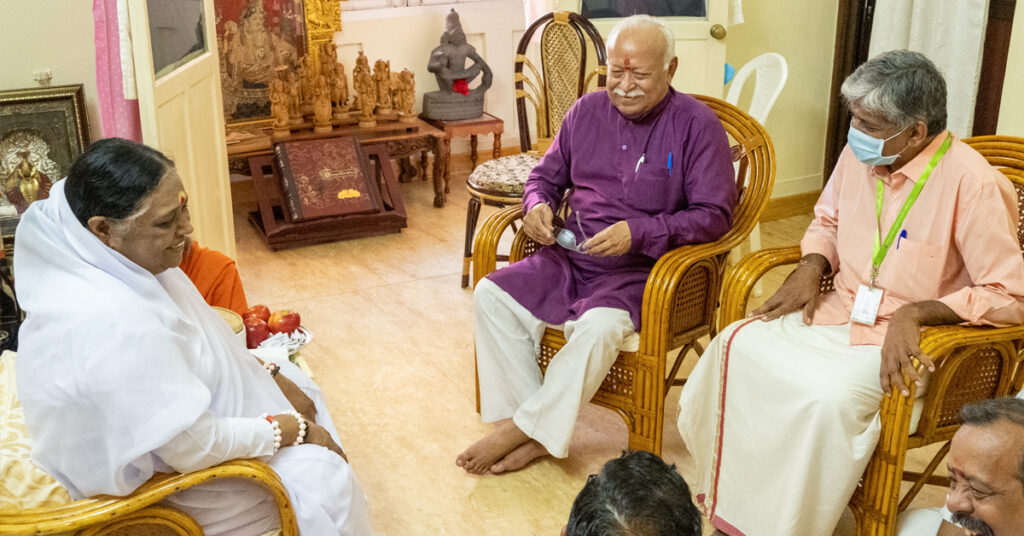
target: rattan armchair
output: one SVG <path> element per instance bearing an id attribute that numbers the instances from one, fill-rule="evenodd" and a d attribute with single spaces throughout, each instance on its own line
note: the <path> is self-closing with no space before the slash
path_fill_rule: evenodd
<path id="1" fill-rule="evenodd" d="M 73 534 L 77 536 L 93 536 L 123 534 L 202 536 L 203 531 L 196 521 L 178 509 L 157 503 L 164 498 L 177 492 L 202 483 L 221 478 L 239 478 L 250 479 L 262 485 L 273 495 L 281 521 L 281 536 L 298 536 L 298 530 L 295 516 L 286 490 L 277 474 L 267 464 L 254 460 L 235 460 L 188 474 L 158 474 L 126 497 L 99 496 L 74 502 L 64 506 L 0 512 L 0 535 L 30 535 Z"/>
<path id="2" fill-rule="evenodd" d="M 646 450 L 657 454 L 661 452 L 664 414 L 664 399 L 669 388 L 682 382 L 675 378 L 682 362 L 692 352 L 699 356 L 704 350 L 697 340 L 714 332 L 714 315 L 718 304 L 726 257 L 730 250 L 744 241 L 757 222 L 770 194 L 775 174 L 774 150 L 770 139 L 763 127 L 743 111 L 721 100 L 703 96 L 695 96 L 716 113 L 733 143 L 733 157 L 738 163 L 737 186 L 739 195 L 732 228 L 725 236 L 712 243 L 684 246 L 668 252 L 657 261 L 646 283 L 641 314 L 643 328 L 639 334 L 638 351 L 621 352 L 592 402 L 617 410 L 624 419 L 629 431 L 629 448 Z M 497 211 L 483 224 L 477 236 L 474 251 L 474 283 L 496 269 L 498 241 L 507 228 L 522 216 L 522 207 L 517 205 Z M 553 355 L 566 343 L 563 332 L 548 328 L 542 339 L 538 362 L 543 372 Z M 513 238 L 509 260 L 515 262 L 535 252 L 539 246 L 520 229 Z M 669 351 L 682 348 L 670 369 L 667 365 Z M 477 402 L 479 411 L 479 384 L 477 380 Z"/>
<path id="3" fill-rule="evenodd" d="M 949 449 L 948 442 L 959 428 L 958 414 L 963 405 L 984 399 L 1010 395 L 1020 390 L 1024 378 L 1021 364 L 1024 345 L 1024 326 L 1001 328 L 943 326 L 924 329 L 920 348 L 934 359 L 936 370 L 931 376 L 917 430 L 910 430 L 916 387 L 908 381 L 911 397 L 885 396 L 881 404 L 882 428 L 878 445 L 850 502 L 857 521 L 857 534 L 861 536 L 887 536 L 894 533 L 897 515 L 906 509 L 925 484 L 948 485 L 948 479 L 933 475 Z M 719 329 L 746 316 L 747 302 L 754 285 L 765 273 L 776 267 L 796 263 L 801 257 L 799 246 L 757 251 L 746 257 L 732 270 L 723 288 Z M 1001 136 L 983 136 L 964 140 L 1011 180 L 1018 196 L 1018 207 L 1024 214 L 1024 139 Z M 907 450 L 946 441 L 922 472 L 904 471 Z M 900 499 L 900 480 L 913 482 L 911 489 Z M 1024 218 L 1018 218 L 1018 238 L 1024 248 Z M 821 281 L 821 293 L 834 289 L 830 276 Z"/>
<path id="4" fill-rule="evenodd" d="M 469 194 L 461 287 L 468 286 L 474 234 L 481 206 L 487 205 L 501 208 L 521 202 L 526 179 L 561 127 L 564 117 L 579 98 L 586 93 L 604 87 L 607 69 L 605 45 L 599 33 L 589 20 L 576 13 L 563 11 L 544 14 L 528 26 L 517 45 L 514 66 L 515 96 L 521 153 L 491 160 L 474 169 L 466 181 Z M 528 103 L 534 112 L 532 124 L 528 111 Z"/>

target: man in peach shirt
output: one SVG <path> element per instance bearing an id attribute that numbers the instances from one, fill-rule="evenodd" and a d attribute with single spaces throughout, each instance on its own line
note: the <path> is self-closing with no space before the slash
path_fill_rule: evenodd
<path id="1" fill-rule="evenodd" d="M 879 439 L 879 403 L 884 392 L 908 393 L 901 374 L 920 384 L 923 380 L 911 363 L 915 357 L 930 370 L 932 363 L 919 347 L 921 326 L 962 323 L 1003 326 L 1024 323 L 1024 261 L 1016 238 L 1017 204 L 1012 184 L 977 153 L 946 130 L 946 83 L 933 64 L 921 54 L 904 50 L 885 53 L 865 63 L 845 81 L 842 91 L 853 115 L 847 146 L 815 207 L 815 217 L 801 243 L 803 258 L 774 296 L 749 319 L 729 326 L 710 344 L 680 395 L 679 429 L 697 473 L 691 483 L 717 531 L 731 535 L 831 535 Z M 819 277 L 834 272 L 836 291 L 818 296 Z"/>

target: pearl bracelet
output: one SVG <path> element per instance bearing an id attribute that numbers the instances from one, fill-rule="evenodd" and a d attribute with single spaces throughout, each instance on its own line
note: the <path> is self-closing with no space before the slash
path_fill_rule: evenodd
<path id="1" fill-rule="evenodd" d="M 305 418 L 297 411 L 292 410 L 284 413 L 294 416 L 298 423 L 298 433 L 296 438 L 292 445 L 293 446 L 297 446 L 304 443 L 307 430 L 307 424 Z"/>
<path id="2" fill-rule="evenodd" d="M 265 413 L 260 416 L 260 418 L 264 419 L 270 423 L 273 427 L 274 439 L 274 453 L 276 454 L 281 447 L 282 439 L 282 435 L 279 423 L 272 415 Z"/>
<path id="3" fill-rule="evenodd" d="M 270 374 L 273 378 L 278 374 L 280 370 L 280 366 L 272 362 L 267 362 L 262 365 Z"/>

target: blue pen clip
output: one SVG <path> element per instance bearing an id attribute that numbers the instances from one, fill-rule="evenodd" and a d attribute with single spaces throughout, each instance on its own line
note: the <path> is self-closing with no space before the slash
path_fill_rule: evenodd
<path id="1" fill-rule="evenodd" d="M 901 230 L 901 231 L 897 240 L 896 248 L 897 250 L 899 249 L 900 241 L 902 238 L 906 238 L 908 234 L 906 230 L 906 229 Z"/>
<path id="2" fill-rule="evenodd" d="M 671 152 L 670 152 L 668 156 L 667 166 L 669 171 L 669 177 L 671 177 L 671 175 L 673 164 L 673 156 Z"/>

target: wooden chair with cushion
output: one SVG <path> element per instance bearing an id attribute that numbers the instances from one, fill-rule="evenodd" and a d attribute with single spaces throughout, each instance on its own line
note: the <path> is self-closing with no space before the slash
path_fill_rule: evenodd
<path id="1" fill-rule="evenodd" d="M 12 352 L 4 352 L 0 357 L 0 440 L 0 535 L 35 535 L 120 536 L 128 534 L 147 536 L 203 536 L 203 531 L 196 521 L 180 510 L 159 503 L 162 499 L 180 491 L 208 481 L 225 478 L 244 478 L 256 482 L 268 490 L 276 503 L 282 529 L 262 536 L 298 536 L 298 531 L 295 515 L 287 492 L 277 474 L 265 463 L 255 460 L 235 460 L 188 474 L 158 474 L 126 497 L 98 496 L 73 502 L 66 490 L 47 474 L 35 466 L 30 459 L 31 446 L 24 423 L 24 414 L 16 395 L 14 370 L 16 355 Z"/>
<path id="2" fill-rule="evenodd" d="M 857 534 L 863 536 L 886 536 L 894 533 L 897 516 L 906 509 L 925 484 L 948 486 L 948 478 L 933 475 L 949 449 L 949 441 L 959 428 L 958 413 L 965 404 L 985 399 L 1010 395 L 1019 391 L 1024 381 L 1024 367 L 1020 366 L 1024 349 L 1024 326 L 1005 328 L 942 326 L 926 328 L 922 334 L 921 349 L 933 358 L 936 368 L 929 381 L 928 391 L 923 397 L 917 429 L 911 429 L 916 387 L 908 381 L 911 397 L 894 396 L 883 398 L 881 405 L 882 428 L 879 442 L 859 485 L 849 503 L 857 521 Z M 799 246 L 757 251 L 745 257 L 732 271 L 724 284 L 719 329 L 746 316 L 749 296 L 754 285 L 767 271 L 780 266 L 797 263 L 801 257 Z M 1024 139 L 1001 136 L 982 136 L 964 140 L 1011 180 L 1017 192 L 1019 209 L 1024 214 Z M 907 450 L 941 442 L 945 442 L 922 472 L 904 471 Z M 834 289 L 831 277 L 822 277 L 820 288 L 823 294 Z M 1024 248 L 1024 216 L 1018 218 L 1018 238 Z M 913 483 L 901 500 L 900 487 L 902 479 Z"/>
<path id="3" fill-rule="evenodd" d="M 476 167 L 470 175 L 467 182 L 470 198 L 468 206 L 462 281 L 462 287 L 468 286 L 474 233 L 482 204 L 502 207 L 521 202 L 526 179 L 560 128 L 564 117 L 575 101 L 589 90 L 592 82 L 596 80 L 596 88 L 605 87 L 606 55 L 603 41 L 599 33 L 589 21 L 576 13 L 560 11 L 541 16 L 526 29 L 517 47 L 515 61 L 515 92 L 521 153 L 490 160 Z M 540 72 L 528 56 L 537 30 L 541 31 L 539 48 Z M 527 99 L 532 104 L 535 114 L 533 126 L 537 141 L 531 142 L 531 123 L 528 116 Z M 596 67 L 588 73 L 588 48 L 594 51 Z"/>
<path id="4" fill-rule="evenodd" d="M 730 250 L 744 241 L 757 222 L 770 194 L 775 174 L 774 150 L 770 138 L 762 126 L 740 109 L 719 99 L 694 95 L 716 113 L 733 143 L 733 159 L 739 162 L 737 179 L 738 199 L 732 228 L 720 239 L 712 243 L 688 245 L 671 250 L 658 260 L 647 281 L 642 304 L 642 331 L 628 340 L 592 402 L 617 410 L 624 419 L 629 431 L 629 448 L 646 450 L 660 455 L 664 415 L 664 400 L 669 388 L 684 381 L 676 378 L 680 366 L 691 350 L 698 355 L 704 351 L 697 339 L 714 333 L 714 315 L 717 308 L 726 259 Z M 482 226 L 476 240 L 474 255 L 474 282 L 495 270 L 497 259 L 497 243 L 507 227 L 522 216 L 521 206 L 515 205 L 496 212 Z M 565 344 L 564 333 L 555 329 L 547 329 L 542 339 L 538 362 L 543 372 L 553 355 Z M 514 262 L 534 253 L 540 247 L 520 229 L 513 239 L 509 261 Z M 668 353 L 677 348 L 681 348 L 671 367 L 667 367 Z M 477 382 L 477 403 L 479 411 L 479 382 Z"/>

